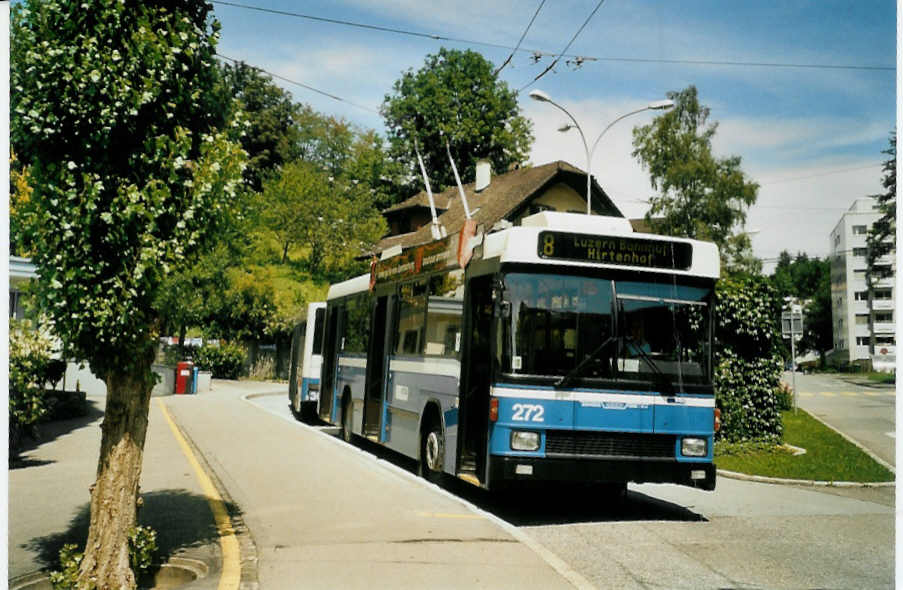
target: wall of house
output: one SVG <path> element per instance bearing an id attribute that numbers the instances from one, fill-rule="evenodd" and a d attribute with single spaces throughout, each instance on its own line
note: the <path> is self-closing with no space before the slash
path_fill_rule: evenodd
<path id="1" fill-rule="evenodd" d="M 531 201 L 530 205 L 525 212 L 513 221 L 516 225 L 520 223 L 521 219 L 533 213 L 543 210 L 551 210 L 561 212 L 585 213 L 586 209 L 586 201 L 584 197 L 576 192 L 569 186 L 563 183 L 559 183 L 552 186 L 541 195 Z"/>

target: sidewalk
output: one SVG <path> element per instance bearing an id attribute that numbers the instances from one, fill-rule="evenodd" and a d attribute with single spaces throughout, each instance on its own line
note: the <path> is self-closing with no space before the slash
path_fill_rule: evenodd
<path id="1" fill-rule="evenodd" d="M 41 440 L 20 454 L 22 461 L 9 467 L 9 488 L 8 576 L 10 581 L 41 570 L 59 569 L 58 551 L 66 542 L 84 546 L 89 522 L 89 487 L 95 480 L 101 434 L 100 425 L 106 397 L 88 397 L 89 415 L 84 418 L 49 423 L 41 426 Z M 208 575 L 184 588 L 216 588 L 221 561 L 218 535 L 209 506 L 191 467 L 179 447 L 154 397 L 151 404 L 141 483 L 141 495 L 145 502 L 139 513 L 140 524 L 149 525 L 157 531 L 159 552 L 164 561 L 174 556 L 189 558 L 209 570 Z"/>
<path id="2" fill-rule="evenodd" d="M 138 518 L 158 531 L 158 543 L 164 560 L 174 555 L 200 560 L 210 568 L 207 576 L 180 588 L 203 590 L 216 588 L 238 560 L 223 551 L 210 505 L 198 477 L 169 426 L 160 405 L 161 400 L 207 470 L 212 471 L 233 514 L 240 514 L 239 528 L 246 524 L 251 535 L 241 535 L 241 589 L 350 588 L 586 588 L 590 585 L 556 557 L 529 538 L 487 514 L 474 511 L 456 497 L 336 439 L 254 407 L 241 397 L 253 393 L 283 394 L 283 384 L 218 381 L 207 394 L 152 399 L 142 479 L 143 506 Z M 29 573 L 56 568 L 59 549 L 65 542 L 84 544 L 88 523 L 88 488 L 94 480 L 104 398 L 91 397 L 92 414 L 87 418 L 48 425 L 43 443 L 22 453 L 23 465 L 10 471 L 9 580 Z"/>

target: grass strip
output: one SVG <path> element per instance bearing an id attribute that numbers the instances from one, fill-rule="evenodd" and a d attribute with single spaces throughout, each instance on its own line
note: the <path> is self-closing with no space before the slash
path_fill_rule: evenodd
<path id="1" fill-rule="evenodd" d="M 806 454 L 796 455 L 784 447 L 762 443 L 716 443 L 715 462 L 718 468 L 753 475 L 794 479 L 827 481 L 878 482 L 894 481 L 894 475 L 858 448 L 802 410 L 782 412 L 785 443 L 806 449 Z"/>

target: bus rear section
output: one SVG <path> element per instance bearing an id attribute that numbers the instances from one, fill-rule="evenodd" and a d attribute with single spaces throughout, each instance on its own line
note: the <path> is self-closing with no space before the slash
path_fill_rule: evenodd
<path id="1" fill-rule="evenodd" d="M 503 273 L 497 308 L 500 356 L 489 394 L 488 482 L 492 488 L 530 481 L 586 481 L 625 484 L 629 482 L 670 482 L 711 490 L 715 487 L 713 444 L 716 411 L 711 378 L 711 301 L 715 281 L 663 274 L 616 272 L 578 274 L 523 269 Z"/>
<path id="2" fill-rule="evenodd" d="M 306 319 L 298 324 L 293 331 L 289 383 L 289 401 L 293 412 L 297 418 L 309 418 L 315 415 L 319 397 L 323 336 L 326 302 L 312 302 L 307 307 Z"/>

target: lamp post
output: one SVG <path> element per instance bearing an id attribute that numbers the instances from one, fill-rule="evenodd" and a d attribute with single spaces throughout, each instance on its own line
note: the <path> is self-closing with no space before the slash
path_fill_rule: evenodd
<path id="1" fill-rule="evenodd" d="M 626 117 L 648 110 L 665 110 L 674 107 L 673 101 L 669 100 L 656 101 L 642 108 L 624 114 L 611 121 L 599 135 L 591 147 L 588 146 L 585 135 L 574 117 L 562 106 L 553 101 L 549 95 L 540 90 L 533 90 L 528 94 L 531 98 L 540 102 L 548 102 L 566 114 L 571 120 L 573 124 L 567 124 L 559 128 L 559 132 L 565 132 L 575 127 L 581 136 L 587 159 L 587 186 L 586 190 L 587 214 L 591 215 L 591 167 L 592 157 L 601 139 L 612 126 Z"/>

